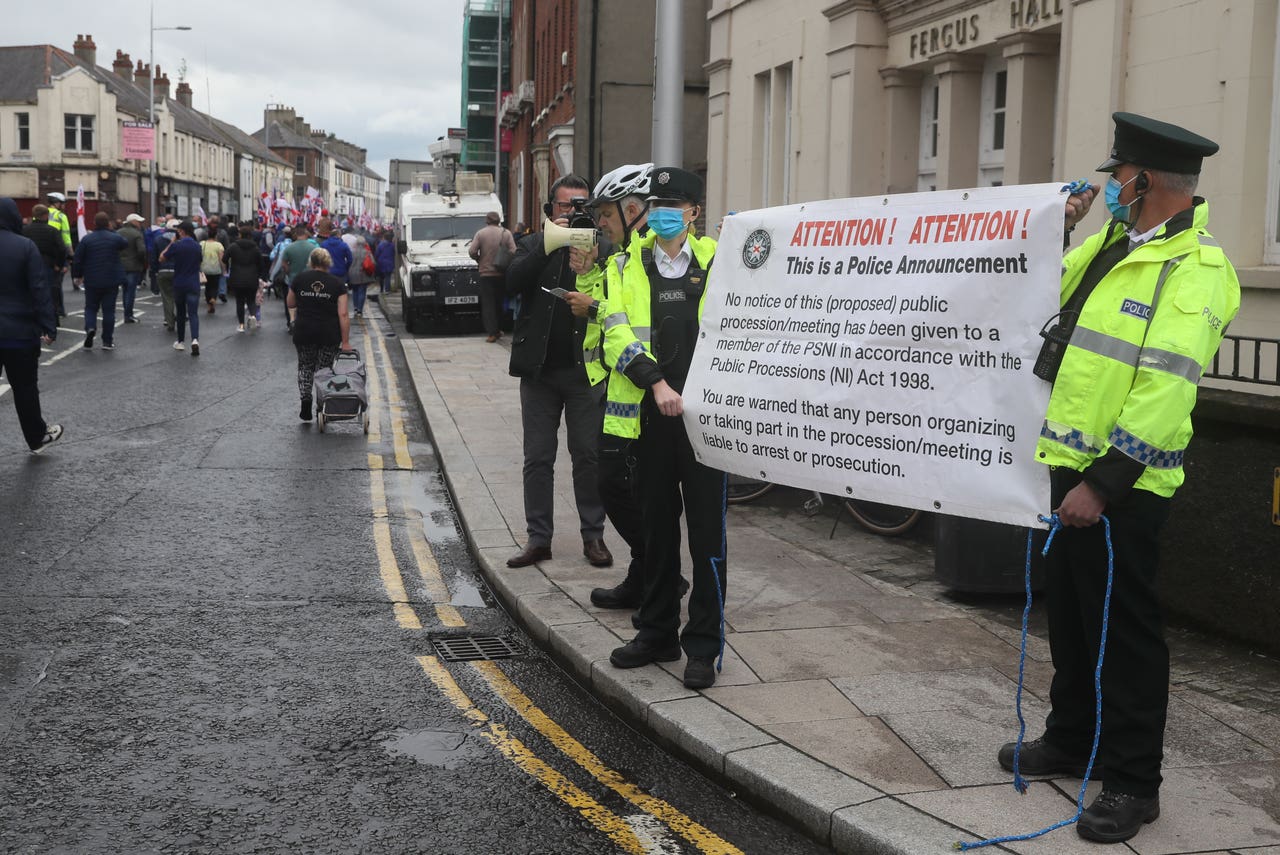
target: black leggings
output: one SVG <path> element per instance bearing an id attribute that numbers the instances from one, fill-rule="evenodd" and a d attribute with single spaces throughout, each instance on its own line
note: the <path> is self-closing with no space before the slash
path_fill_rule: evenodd
<path id="1" fill-rule="evenodd" d="M 246 310 L 249 314 L 253 314 L 256 308 L 256 297 L 257 291 L 256 286 L 252 288 L 238 288 L 234 289 L 234 294 L 236 302 L 236 312 L 238 322 L 243 325 L 246 319 Z"/>

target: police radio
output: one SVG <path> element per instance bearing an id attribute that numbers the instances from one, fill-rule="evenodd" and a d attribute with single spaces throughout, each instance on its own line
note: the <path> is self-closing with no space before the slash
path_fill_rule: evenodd
<path id="1" fill-rule="evenodd" d="M 1032 370 L 1034 375 L 1051 383 L 1055 380 L 1080 314 L 1075 311 L 1063 311 L 1048 320 L 1039 333 L 1044 340 Z"/>

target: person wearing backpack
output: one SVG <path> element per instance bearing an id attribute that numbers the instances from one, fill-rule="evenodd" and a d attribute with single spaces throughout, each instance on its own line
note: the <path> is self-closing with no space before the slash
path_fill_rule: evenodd
<path id="1" fill-rule="evenodd" d="M 215 306 L 220 293 L 220 288 L 222 277 L 222 260 L 225 250 L 225 246 L 217 240 L 211 227 L 208 237 L 200 243 L 202 256 L 200 270 L 205 282 L 205 297 L 207 305 L 207 312 L 212 315 L 215 311 Z"/>

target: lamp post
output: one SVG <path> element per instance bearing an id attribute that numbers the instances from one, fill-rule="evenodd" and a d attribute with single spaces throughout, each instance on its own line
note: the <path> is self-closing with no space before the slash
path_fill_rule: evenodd
<path id="1" fill-rule="evenodd" d="M 157 165 L 160 149 L 160 142 L 155 123 L 155 74 L 154 51 L 154 33 L 158 30 L 175 30 L 188 31 L 193 29 L 189 26 L 159 27 L 154 26 L 154 3 L 150 8 L 149 77 L 149 122 L 151 126 L 153 135 L 153 156 L 150 162 L 150 206 L 149 215 L 153 225 L 155 220 L 157 196 L 156 190 L 157 174 Z"/>

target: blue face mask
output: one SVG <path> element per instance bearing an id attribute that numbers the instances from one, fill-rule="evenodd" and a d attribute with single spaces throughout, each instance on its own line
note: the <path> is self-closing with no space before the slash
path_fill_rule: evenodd
<path id="1" fill-rule="evenodd" d="M 1104 190 L 1104 199 L 1107 209 L 1116 220 L 1129 224 L 1131 215 L 1132 204 L 1120 204 L 1119 199 L 1122 189 L 1137 178 L 1137 174 L 1128 182 L 1121 184 L 1114 174 L 1109 177 Z"/>
<path id="2" fill-rule="evenodd" d="M 684 211 L 680 208 L 653 208 L 648 212 L 647 221 L 648 227 L 660 238 L 667 240 L 673 239 L 688 229 L 688 225 L 684 219 Z"/>

